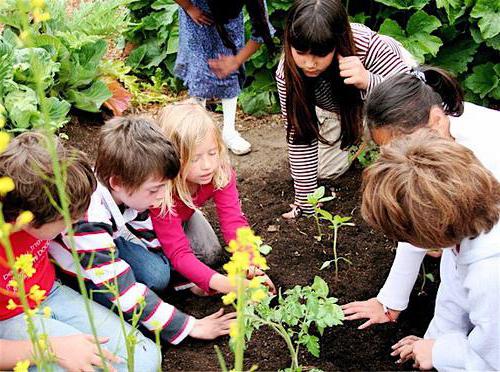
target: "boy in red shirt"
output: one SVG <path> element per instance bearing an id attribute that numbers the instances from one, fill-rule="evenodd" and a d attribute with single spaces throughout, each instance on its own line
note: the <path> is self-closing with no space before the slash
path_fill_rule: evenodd
<path id="1" fill-rule="evenodd" d="M 29 263 L 23 273 L 26 293 L 38 293 L 44 300 L 33 301 L 34 296 L 28 299 L 31 308 L 36 309 L 33 319 L 37 335 L 46 334 L 53 354 L 59 367 L 72 370 L 88 370 L 101 365 L 94 339 L 88 335 L 91 329 L 83 298 L 78 293 L 56 281 L 54 266 L 48 256 L 49 241 L 65 230 L 64 221 L 50 199 L 58 200 L 51 157 L 47 148 L 48 137 L 38 132 L 27 132 L 15 138 L 0 156 L 0 175 L 11 178 L 15 186 L 13 190 L 2 197 L 3 211 L 6 222 L 14 222 L 22 211 L 32 211 L 34 219 L 9 236 L 15 258 Z M 5 263 L 7 259 L 5 247 L 0 246 L 0 342 L 8 357 L 0 362 L 0 369 L 11 368 L 16 361 L 27 359 L 33 362 L 26 323 L 11 270 Z M 66 167 L 66 193 L 70 202 L 70 214 L 75 220 L 82 216 L 89 206 L 91 194 L 95 190 L 96 182 L 91 168 L 83 153 L 71 148 L 66 148 L 54 138 L 58 158 Z M 104 355 L 112 370 L 127 370 L 126 363 L 118 363 L 127 358 L 125 343 L 122 334 L 115 331 L 120 328 L 119 318 L 107 309 L 91 301 L 92 315 L 104 350 Z M 135 367 L 141 370 L 153 371 L 157 369 L 161 354 L 153 343 L 137 331 L 138 344 L 135 349 Z"/>

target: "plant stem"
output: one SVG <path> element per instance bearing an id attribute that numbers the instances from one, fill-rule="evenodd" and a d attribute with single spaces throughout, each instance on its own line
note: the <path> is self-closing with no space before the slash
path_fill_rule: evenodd
<path id="1" fill-rule="evenodd" d="M 333 250 L 334 256 L 335 272 L 335 276 L 337 280 L 338 278 L 338 266 L 337 249 L 337 234 L 338 228 L 334 226 L 334 233 Z"/>
<path id="2" fill-rule="evenodd" d="M 244 281 L 241 275 L 238 276 L 237 299 L 237 324 L 238 334 L 235 341 L 235 358 L 234 367 L 235 371 L 243 371 L 243 362 L 245 342 L 244 325 L 244 286 Z"/>

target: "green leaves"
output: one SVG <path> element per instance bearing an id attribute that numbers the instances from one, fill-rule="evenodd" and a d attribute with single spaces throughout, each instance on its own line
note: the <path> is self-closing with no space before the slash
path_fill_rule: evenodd
<path id="1" fill-rule="evenodd" d="M 479 46 L 472 38 L 461 38 L 460 39 L 456 39 L 442 47 L 433 61 L 433 64 L 437 65 L 451 72 L 456 75 L 466 72 L 468 69 L 468 64 L 472 61 Z"/>
<path id="2" fill-rule="evenodd" d="M 81 90 L 70 89 L 67 94 L 68 99 L 75 107 L 85 111 L 94 112 L 98 112 L 102 104 L 108 99 L 112 97 L 112 95 L 105 83 L 99 80 L 95 80 L 89 88 Z"/>
<path id="3" fill-rule="evenodd" d="M 430 0 L 375 0 L 378 2 L 388 6 L 391 7 L 402 10 L 417 9 L 419 10 L 423 8 L 429 1 Z"/>
<path id="4" fill-rule="evenodd" d="M 391 19 L 386 19 L 380 27 L 379 32 L 392 37 L 401 42 L 406 49 L 414 56 L 419 63 L 424 63 L 426 55 L 436 56 L 439 49 L 443 43 L 439 37 L 430 34 L 440 27 L 441 23 L 437 17 L 429 15 L 423 11 L 418 10 L 408 20 L 406 31 L 402 29 L 399 24 Z"/>
<path id="5" fill-rule="evenodd" d="M 480 65 L 473 68 L 473 72 L 465 81 L 465 86 L 480 97 L 482 99 L 489 95 L 498 100 L 500 99 L 500 64 L 494 64 L 490 62 L 485 64 Z"/>
<path id="6" fill-rule="evenodd" d="M 470 14 L 471 18 L 479 18 L 478 25 L 482 35 L 484 39 L 489 39 L 494 37 L 500 33 L 500 0 L 477 0 L 477 1 Z"/>

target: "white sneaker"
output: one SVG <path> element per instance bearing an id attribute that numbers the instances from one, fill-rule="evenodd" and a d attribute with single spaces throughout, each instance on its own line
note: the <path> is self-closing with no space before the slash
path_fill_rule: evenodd
<path id="1" fill-rule="evenodd" d="M 247 141 L 241 137 L 239 133 L 235 131 L 235 132 L 227 134 L 223 133 L 223 140 L 226 145 L 230 151 L 237 155 L 243 155 L 248 154 L 251 150 L 251 144 Z"/>

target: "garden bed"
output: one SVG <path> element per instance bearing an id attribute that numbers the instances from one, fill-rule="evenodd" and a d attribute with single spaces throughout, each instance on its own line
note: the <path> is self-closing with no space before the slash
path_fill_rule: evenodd
<path id="1" fill-rule="evenodd" d="M 237 171 L 240 195 L 246 215 L 252 227 L 273 249 L 268 257 L 269 273 L 277 287 L 285 289 L 298 285 L 307 285 L 312 283 L 314 276 L 319 275 L 329 284 L 331 294 L 339 299 L 339 303 L 365 299 L 375 296 L 382 285 L 393 261 L 395 243 L 369 228 L 362 220 L 359 213 L 360 197 L 359 193 L 361 169 L 356 165 L 339 179 L 325 185 L 335 191 L 337 197 L 323 208 L 341 216 L 352 216 L 355 227 L 342 227 L 339 232 L 338 253 L 352 261 L 352 265 L 340 261 L 339 279 L 335 280 L 333 267 L 320 271 L 321 263 L 332 258 L 331 242 L 326 236 L 320 243 L 313 238 L 317 231 L 313 220 L 303 218 L 297 221 L 285 221 L 280 216 L 288 207 L 293 198 L 293 187 L 288 168 L 284 130 L 278 116 L 269 116 L 262 119 L 239 117 L 239 124 L 245 137 L 253 144 L 254 150 L 249 156 L 231 158 Z M 385 324 L 362 331 L 356 329 L 360 322 L 348 322 L 341 326 L 327 330 L 321 338 L 321 358 L 316 358 L 303 351 L 300 356 L 302 366 L 321 368 L 326 371 L 337 370 L 388 370 L 411 369 L 411 363 L 400 367 L 390 355 L 390 346 L 402 337 L 409 334 L 423 335 L 433 313 L 435 295 L 437 284 L 428 282 L 425 287 L 426 295 L 418 295 L 422 279 L 419 278 L 408 310 L 402 314 L 397 324 Z M 218 344 L 227 360 L 231 359 L 227 338 L 222 338 L 214 342 L 188 340 L 177 346 L 164 347 L 163 369 L 171 371 L 218 370 L 218 364 L 213 345 Z M 284 342 L 270 330 L 264 328 L 255 333 L 247 349 L 245 362 L 248 368 L 255 364 L 262 370 L 279 370 L 289 366 L 289 356 Z M 95 140 L 102 118 L 98 115 L 75 118 L 65 129 L 71 142 L 94 157 L 96 144 Z M 201 317 L 217 310 L 222 304 L 220 297 L 198 298 L 186 293 L 182 295 L 169 296 L 168 300 L 187 313 Z M 426 268 L 437 276 L 438 259 L 426 258 Z M 209 205 L 205 211 L 215 226 L 213 207 Z"/>

